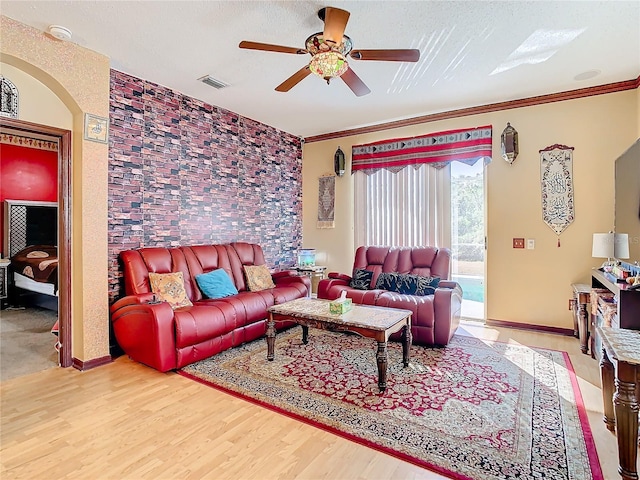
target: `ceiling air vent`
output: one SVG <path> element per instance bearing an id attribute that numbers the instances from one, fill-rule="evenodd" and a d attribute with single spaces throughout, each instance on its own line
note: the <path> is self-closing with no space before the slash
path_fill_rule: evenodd
<path id="1" fill-rule="evenodd" d="M 229 84 L 227 84 L 208 75 L 206 75 L 198 79 L 199 80 L 208 85 L 217 89 L 221 89 L 229 86 Z"/>

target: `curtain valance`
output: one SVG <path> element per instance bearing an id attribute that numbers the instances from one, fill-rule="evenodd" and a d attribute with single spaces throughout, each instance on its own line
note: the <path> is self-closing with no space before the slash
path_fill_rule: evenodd
<path id="1" fill-rule="evenodd" d="M 398 171 L 407 166 L 412 165 L 417 167 L 423 164 L 429 164 L 437 168 L 443 168 L 448 162 L 459 161 L 472 165 L 482 158 L 488 164 L 492 154 L 492 125 L 480 127 L 434 133 L 423 136 L 385 140 L 368 144 L 356 145 L 352 146 L 352 172 L 359 171 L 366 173 L 371 173 L 379 169 L 387 169 L 393 171 Z"/>

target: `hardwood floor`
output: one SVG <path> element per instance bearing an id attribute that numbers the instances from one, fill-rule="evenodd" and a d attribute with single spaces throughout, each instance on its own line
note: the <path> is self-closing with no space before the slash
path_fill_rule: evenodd
<path id="1" fill-rule="evenodd" d="M 83 372 L 72 369 L 55 368 L 0 383 L 1 418 L 0 475 L 1 479 L 174 479 L 213 478 L 218 479 L 437 479 L 441 476 L 184 378 L 174 373 L 163 374 L 122 357 L 111 364 Z M 514 329 L 488 327 L 465 321 L 458 332 L 484 338 L 567 351 L 576 372 L 606 479 L 617 480 L 617 449 L 615 436 L 607 431 L 602 421 L 602 406 L 598 365 L 591 357 L 580 353 L 578 339 Z"/>

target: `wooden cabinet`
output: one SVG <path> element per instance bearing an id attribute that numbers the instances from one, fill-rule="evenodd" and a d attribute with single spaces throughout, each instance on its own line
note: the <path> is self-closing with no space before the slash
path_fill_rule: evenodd
<path id="1" fill-rule="evenodd" d="M 609 304 L 600 301 L 601 305 L 596 310 L 591 312 L 591 342 L 592 356 L 600 360 L 602 352 L 602 344 L 597 332 L 596 327 L 603 327 L 622 328 L 636 330 L 640 330 L 640 290 L 629 290 L 627 283 L 618 283 L 611 281 L 601 270 L 595 269 L 592 272 L 592 287 L 608 291 L 612 296 L 613 301 Z M 597 300 L 597 297 L 592 303 Z"/>
<path id="2" fill-rule="evenodd" d="M 573 311 L 574 329 L 574 336 L 579 338 L 582 353 L 586 354 L 588 351 L 590 295 L 591 290 L 590 286 L 585 284 L 572 284 L 573 293 L 573 297 L 571 301 L 571 307 Z"/>

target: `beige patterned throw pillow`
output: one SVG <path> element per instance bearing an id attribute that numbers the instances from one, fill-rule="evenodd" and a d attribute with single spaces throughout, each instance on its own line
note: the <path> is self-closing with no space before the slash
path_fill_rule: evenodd
<path id="1" fill-rule="evenodd" d="M 187 296 L 184 285 L 184 280 L 182 272 L 178 272 L 161 274 L 150 272 L 149 276 L 152 292 L 158 295 L 161 300 L 168 302 L 173 309 L 193 305 Z"/>
<path id="2" fill-rule="evenodd" d="M 270 273 L 266 265 L 261 265 L 257 266 L 244 266 L 247 280 L 247 285 L 250 291 L 254 292 L 276 287 L 275 286 Z"/>

